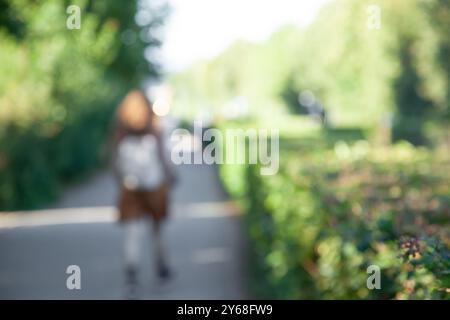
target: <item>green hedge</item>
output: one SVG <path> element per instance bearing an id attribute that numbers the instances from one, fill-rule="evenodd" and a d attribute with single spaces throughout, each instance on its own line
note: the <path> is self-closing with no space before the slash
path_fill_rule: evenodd
<path id="1" fill-rule="evenodd" d="M 11 210 L 35 208 L 55 198 L 59 195 L 63 183 L 83 177 L 86 172 L 100 163 L 102 146 L 106 142 L 112 117 L 118 97 L 113 96 L 116 101 L 110 101 L 109 105 L 96 105 L 92 112 L 76 114 L 81 118 L 62 124 L 39 122 L 22 127 L 14 123 L 9 124 L 0 129 L 0 210 Z"/>
<path id="2" fill-rule="evenodd" d="M 298 299 L 355 299 L 449 298 L 450 278 L 449 226 L 450 214 L 450 162 L 422 149 L 416 149 L 406 143 L 387 148 L 372 148 L 363 140 L 350 145 L 339 141 L 331 150 L 319 139 L 315 140 L 298 138 L 281 141 L 280 172 L 273 176 L 260 176 L 258 166 L 246 166 L 244 175 L 233 166 L 225 165 L 220 169 L 226 188 L 245 205 L 247 228 L 251 244 L 252 258 L 252 284 L 254 292 L 258 297 Z M 381 269 L 381 289 L 369 290 L 366 285 L 368 265 L 378 265 Z"/>
<path id="3" fill-rule="evenodd" d="M 99 162 L 99 154 L 110 124 L 113 113 L 122 95 L 131 86 L 112 71 L 110 66 L 117 53 L 118 29 L 116 25 L 102 21 L 98 15 L 93 13 L 83 13 L 83 27 L 79 30 L 69 30 L 64 27 L 67 17 L 65 4 L 62 0 L 42 3 L 30 3 L 31 8 L 19 12 L 28 30 L 24 39 L 17 39 L 13 34 L 7 33 L 0 24 L 0 41 L 2 45 L 0 52 L 0 132 L 0 210 L 13 210 L 35 208 L 47 203 L 59 193 L 61 184 L 80 177 Z"/>

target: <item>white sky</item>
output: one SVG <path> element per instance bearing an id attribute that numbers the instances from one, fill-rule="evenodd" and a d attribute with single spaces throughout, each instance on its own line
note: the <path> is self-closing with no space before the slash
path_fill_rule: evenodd
<path id="1" fill-rule="evenodd" d="M 190 65 L 195 61 L 202 58 L 211 58 L 219 53 L 237 39 L 244 39 L 257 42 L 262 41 L 281 26 L 290 23 L 305 25 L 312 21 L 320 8 L 327 0 L 168 0 L 172 8 L 172 13 L 167 20 L 164 33 L 163 45 L 158 55 L 164 66 L 169 71 L 180 70 Z"/>

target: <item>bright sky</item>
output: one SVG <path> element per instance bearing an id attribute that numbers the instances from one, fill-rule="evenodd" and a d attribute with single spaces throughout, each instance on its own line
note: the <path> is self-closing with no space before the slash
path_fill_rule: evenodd
<path id="1" fill-rule="evenodd" d="M 167 70 L 174 71 L 187 67 L 195 61 L 202 58 L 209 58 L 215 56 L 237 39 L 244 39 L 257 42 L 262 41 L 284 24 L 291 24 L 306 25 L 312 21 L 319 10 L 328 0 L 168 0 L 172 8 L 172 13 L 166 23 L 164 43 L 159 56 Z"/>

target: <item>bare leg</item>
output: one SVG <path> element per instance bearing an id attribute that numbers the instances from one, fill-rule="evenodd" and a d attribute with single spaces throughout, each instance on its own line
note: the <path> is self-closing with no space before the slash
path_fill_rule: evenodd
<path id="1" fill-rule="evenodd" d="M 162 238 L 162 223 L 159 221 L 153 221 L 152 225 L 153 229 L 153 242 L 155 258 L 156 265 L 158 276 L 163 279 L 167 279 L 170 275 L 167 263 L 165 245 L 164 247 L 164 242 Z"/>
<path id="2" fill-rule="evenodd" d="M 141 228 L 141 222 L 138 218 L 133 220 L 123 222 L 124 232 L 124 252 L 125 271 L 127 290 L 127 294 L 130 298 L 134 297 L 137 284 L 137 275 L 140 256 Z"/>

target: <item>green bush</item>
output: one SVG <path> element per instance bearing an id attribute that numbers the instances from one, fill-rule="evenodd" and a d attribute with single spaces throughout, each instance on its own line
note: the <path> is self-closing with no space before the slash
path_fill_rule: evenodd
<path id="1" fill-rule="evenodd" d="M 58 193 L 63 183 L 81 177 L 90 169 L 100 163 L 102 151 L 107 138 L 115 109 L 123 95 L 131 88 L 137 86 L 143 78 L 156 73 L 155 65 L 147 61 L 143 55 L 144 49 L 158 44 L 152 36 L 154 26 L 161 24 L 159 11 L 147 26 L 138 26 L 134 18 L 137 8 L 137 1 L 115 4 L 78 0 L 73 1 L 82 8 L 81 29 L 70 30 L 66 28 L 67 2 L 62 0 L 43 2 L 24 0 L 15 0 L 9 2 L 0 18 L 0 41 L 2 46 L 0 56 L 0 210 L 11 210 L 35 208 L 54 198 Z M 133 43 L 123 43 L 123 32 L 138 34 L 143 28 L 150 39 L 135 38 Z M 16 26 L 16 17 L 22 28 Z"/>
<path id="2" fill-rule="evenodd" d="M 273 176 L 260 176 L 258 166 L 248 166 L 239 183 L 244 184 L 239 195 L 246 205 L 246 223 L 251 244 L 253 289 L 257 296 L 267 298 L 310 299 L 398 299 L 449 298 L 450 274 L 449 226 L 450 214 L 450 188 L 449 184 L 450 162 L 446 159 L 440 159 L 429 151 L 415 148 L 408 144 L 400 144 L 386 148 L 371 148 L 366 141 L 359 141 L 351 145 L 340 141 L 331 149 L 313 140 L 298 139 L 296 144 L 291 138 L 288 143 L 282 140 L 280 173 Z M 381 270 L 381 289 L 369 290 L 366 285 L 368 265 L 378 265 Z M 240 173 L 233 170 L 234 179 L 223 180 L 230 189 Z M 222 174 L 230 174 L 230 166 L 225 165 Z"/>

